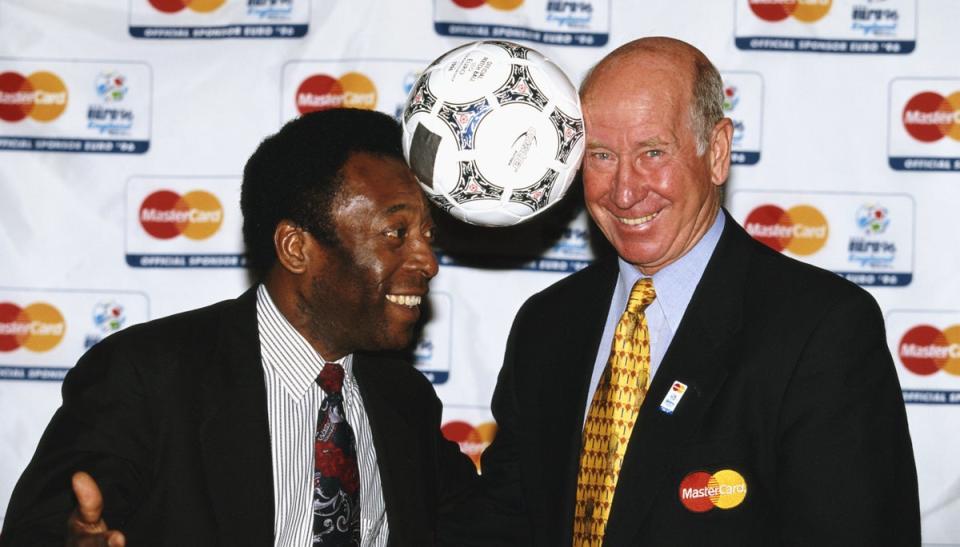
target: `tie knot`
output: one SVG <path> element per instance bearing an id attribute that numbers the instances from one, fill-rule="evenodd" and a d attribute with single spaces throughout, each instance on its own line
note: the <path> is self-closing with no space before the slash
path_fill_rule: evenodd
<path id="1" fill-rule="evenodd" d="M 344 369 L 339 363 L 325 363 L 323 368 L 316 380 L 325 393 L 329 394 L 340 393 L 341 391 L 344 375 Z"/>
<path id="2" fill-rule="evenodd" d="M 652 303 L 656 295 L 653 285 L 652 278 L 647 277 L 639 279 L 634 285 L 628 300 L 626 311 L 630 313 L 637 314 L 642 313 L 649 304 Z"/>

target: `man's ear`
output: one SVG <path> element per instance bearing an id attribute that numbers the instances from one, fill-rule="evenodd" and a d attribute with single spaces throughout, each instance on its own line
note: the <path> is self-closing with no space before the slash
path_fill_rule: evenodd
<path id="1" fill-rule="evenodd" d="M 725 183 L 729 175 L 730 161 L 730 157 L 732 145 L 733 126 L 730 118 L 724 118 L 716 124 L 711 132 L 710 142 L 706 153 L 708 154 L 710 163 L 711 181 L 714 185 L 719 186 Z"/>
<path id="2" fill-rule="evenodd" d="M 311 257 L 311 246 L 316 247 L 316 243 L 308 231 L 289 220 L 284 219 L 279 222 L 275 229 L 273 240 L 278 263 L 286 270 L 293 274 L 301 274 L 307 271 L 307 267 Z"/>

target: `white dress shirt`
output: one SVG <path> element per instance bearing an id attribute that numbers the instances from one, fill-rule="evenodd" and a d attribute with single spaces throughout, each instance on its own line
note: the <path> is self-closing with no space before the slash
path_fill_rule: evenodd
<path id="1" fill-rule="evenodd" d="M 324 393 L 315 381 L 324 365 L 324 360 L 277 309 L 265 286 L 261 284 L 257 292 L 257 313 L 259 336 L 267 398 L 273 472 L 273 486 L 275 506 L 274 538 L 276 547 L 312 547 L 313 519 L 314 442 L 319 409 Z M 344 367 L 343 397 L 347 419 L 355 434 L 360 477 L 361 547 L 385 547 L 389 530 L 375 450 L 368 420 L 357 384 L 352 374 L 352 353 L 338 361 Z"/>

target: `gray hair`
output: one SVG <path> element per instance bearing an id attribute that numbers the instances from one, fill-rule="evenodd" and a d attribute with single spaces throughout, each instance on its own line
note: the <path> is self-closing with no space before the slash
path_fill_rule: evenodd
<path id="1" fill-rule="evenodd" d="M 706 151 L 709 144 L 713 128 L 724 118 L 723 105 L 723 85 L 721 77 L 716 68 L 705 58 L 696 58 L 694 62 L 693 98 L 690 107 L 690 117 L 692 129 L 697 137 L 697 155 L 702 156 Z"/>

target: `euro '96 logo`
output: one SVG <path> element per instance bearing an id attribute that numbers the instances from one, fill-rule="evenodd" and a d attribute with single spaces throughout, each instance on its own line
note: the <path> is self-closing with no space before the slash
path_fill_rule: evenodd
<path id="1" fill-rule="evenodd" d="M 475 427 L 464 421 L 452 421 L 443 425 L 441 429 L 445 439 L 458 443 L 461 451 L 471 459 L 479 471 L 480 467 L 480 458 L 483 452 L 492 441 L 497 431 L 497 425 L 492 422 L 485 422 Z"/>
<path id="2" fill-rule="evenodd" d="M 771 22 L 778 22 L 791 17 L 801 22 L 810 23 L 820 20 L 828 13 L 832 5 L 832 0 L 749 0 L 750 9 L 758 18 Z"/>
<path id="3" fill-rule="evenodd" d="M 906 103 L 902 115 L 902 122 L 907 133 L 916 140 L 923 142 L 934 142 L 946 137 L 960 141 L 960 90 L 945 97 L 935 92 L 926 91 L 915 95 Z"/>
<path id="4" fill-rule="evenodd" d="M 47 122 L 54 120 L 62 114 L 68 103 L 68 93 L 65 84 L 56 74 L 46 71 L 37 71 L 25 77 L 17 72 L 6 72 L 0 73 L 0 119 L 9 122 L 17 122 L 29 116 L 36 121 Z"/>
<path id="5" fill-rule="evenodd" d="M 139 220 L 144 230 L 150 235 L 159 239 L 171 239 L 180 235 L 195 240 L 207 239 L 218 231 L 223 221 L 223 208 L 217 197 L 207 191 L 195 190 L 182 195 L 170 190 L 159 190 L 148 195 L 144 200 L 139 210 Z"/>
<path id="6" fill-rule="evenodd" d="M 511 11 L 516 9 L 523 4 L 524 0 L 452 0 L 453 3 L 459 7 L 469 9 L 477 8 L 485 4 L 490 6 L 492 8 L 503 11 Z"/>
<path id="7" fill-rule="evenodd" d="M 66 329 L 66 324 L 63 316 L 59 310 L 50 304 L 40 302 L 31 304 L 23 308 L 9 302 L 0 302 L 0 352 L 11 352 L 21 347 L 34 352 L 46 352 L 56 347 L 63 339 Z"/>
<path id="8" fill-rule="evenodd" d="M 898 348 L 899 357 L 904 366 L 913 373 L 920 375 L 931 375 L 941 370 L 960 377 L 960 325 L 955 325 L 942 330 L 930 325 L 918 325 L 906 332 L 901 339 Z"/>
<path id="9" fill-rule="evenodd" d="M 745 221 L 745 228 L 751 236 L 777 251 L 787 250 L 798 255 L 809 255 L 817 252 L 825 245 L 829 232 L 827 220 L 819 210 L 809 205 L 798 205 L 785 210 L 775 205 L 762 205 L 750 212 Z"/>
<path id="10" fill-rule="evenodd" d="M 166 13 L 176 13 L 184 9 L 189 9 L 194 12 L 205 13 L 214 11 L 222 6 L 226 0 L 149 0 L 150 5 L 159 11 Z"/>
<path id="11" fill-rule="evenodd" d="M 302 114 L 315 111 L 336 108 L 355 108 L 371 110 L 376 109 L 378 96 L 376 87 L 368 77 L 358 72 L 348 72 L 337 79 L 325 74 L 319 74 L 308 77 L 298 87 L 295 98 L 297 110 Z"/>

